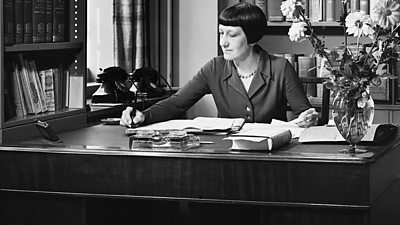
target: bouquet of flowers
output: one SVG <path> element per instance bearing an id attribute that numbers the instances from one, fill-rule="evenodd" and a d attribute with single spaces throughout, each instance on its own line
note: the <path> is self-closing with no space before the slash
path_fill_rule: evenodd
<path id="1" fill-rule="evenodd" d="M 398 78 L 391 74 L 388 65 L 392 65 L 399 60 L 400 46 L 399 48 L 400 37 L 399 33 L 400 29 L 400 5 L 394 0 L 379 0 L 373 9 L 374 16 L 367 15 L 364 11 L 357 11 L 351 12 L 348 8 L 348 0 L 341 0 L 342 14 L 340 20 L 340 24 L 344 30 L 344 51 L 339 55 L 337 51 L 327 51 L 323 43 L 314 32 L 311 22 L 304 14 L 303 0 L 284 0 L 281 5 L 281 11 L 285 17 L 294 20 L 288 32 L 290 40 L 298 42 L 308 39 L 315 50 L 315 54 L 320 55 L 324 60 L 324 68 L 330 73 L 323 85 L 328 88 L 335 94 L 339 90 L 343 88 L 349 88 L 351 93 L 350 97 L 354 99 L 358 107 L 362 108 L 370 97 L 368 89 L 369 85 L 381 85 L 381 79 L 385 79 Z M 371 39 L 368 50 L 353 52 L 348 48 L 347 39 L 347 35 L 353 35 L 357 41 L 356 46 L 360 45 L 360 37 L 368 37 Z"/>

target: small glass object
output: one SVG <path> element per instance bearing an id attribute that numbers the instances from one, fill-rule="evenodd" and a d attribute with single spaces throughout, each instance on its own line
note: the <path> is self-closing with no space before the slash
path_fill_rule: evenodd
<path id="1" fill-rule="evenodd" d="M 164 150 L 170 149 L 171 150 L 185 150 L 199 146 L 200 146 L 200 138 L 192 134 L 188 134 L 184 131 L 176 130 L 171 130 L 167 131 L 163 130 L 142 130 L 129 137 L 129 148 L 132 150 L 141 150 L 145 149 Z"/>

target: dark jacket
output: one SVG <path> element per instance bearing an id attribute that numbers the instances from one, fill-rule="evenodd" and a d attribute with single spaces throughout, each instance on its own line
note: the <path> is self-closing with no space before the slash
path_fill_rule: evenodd
<path id="1" fill-rule="evenodd" d="M 217 108 L 219 117 L 228 118 L 245 118 L 246 122 L 252 122 L 269 123 L 273 118 L 286 121 L 287 102 L 296 115 L 311 107 L 301 83 L 292 66 L 286 59 L 268 54 L 265 50 L 256 45 L 257 50 L 260 54 L 260 59 L 258 68 L 247 93 L 236 71 L 233 61 L 227 60 L 220 56 L 214 58 L 204 65 L 196 75 L 190 80 L 176 93 L 167 99 L 159 102 L 143 112 L 145 116 L 144 124 L 147 124 L 172 119 L 179 115 L 181 115 L 206 94 L 212 94 Z"/>

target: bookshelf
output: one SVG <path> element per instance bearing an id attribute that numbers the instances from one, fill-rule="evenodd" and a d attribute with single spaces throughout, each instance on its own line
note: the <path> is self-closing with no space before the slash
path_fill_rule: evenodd
<path id="1" fill-rule="evenodd" d="M 272 54 L 281 54 L 285 53 L 292 54 L 302 54 L 306 55 L 311 54 L 313 50 L 310 44 L 306 41 L 301 43 L 291 42 L 288 37 L 288 30 L 292 23 L 291 21 L 268 21 L 268 27 L 265 36 L 258 44 Z M 400 81 L 396 80 L 391 80 L 388 85 L 387 92 L 389 96 L 388 100 L 375 100 L 375 110 L 374 123 L 389 123 L 400 124 Z M 311 21 L 313 25 L 314 30 L 328 48 L 333 48 L 343 44 L 343 35 L 344 31 L 342 26 L 336 21 Z M 222 10 L 228 6 L 246 0 L 218 0 L 218 15 Z M 320 104 L 321 100 L 320 98 L 311 98 L 310 101 L 314 106 Z M 348 40 L 351 43 L 356 42 L 350 36 Z M 218 45 L 218 54 L 221 55 L 222 53 Z M 367 38 L 361 42 L 367 43 L 368 39 Z M 366 1 L 372 5 L 374 1 Z M 358 0 L 353 0 L 350 3 Z M 270 0 L 266 2 L 269 4 Z"/>
<path id="2" fill-rule="evenodd" d="M 0 103 L 1 110 L 0 115 L 0 143 L 4 143 L 21 141 L 34 136 L 39 136 L 40 134 L 34 124 L 37 119 L 47 121 L 57 132 L 66 130 L 79 128 L 86 125 L 86 101 L 85 97 L 86 77 L 86 0 L 65 0 L 64 9 L 64 40 L 47 40 L 41 43 L 33 43 L 5 44 L 5 28 L 3 16 L 0 17 Z M 34 114 L 17 115 L 11 112 L 14 110 L 14 96 L 12 96 L 13 86 L 10 82 L 13 77 L 14 68 L 13 66 L 18 60 L 19 54 L 29 61 L 34 61 L 38 71 L 42 71 L 54 68 L 62 68 L 62 72 L 58 74 L 60 81 L 60 88 L 54 92 L 63 93 L 60 99 L 60 106 L 54 111 L 47 111 Z M 4 5 L 7 0 L 0 0 L 0 12 L 4 16 Z"/>

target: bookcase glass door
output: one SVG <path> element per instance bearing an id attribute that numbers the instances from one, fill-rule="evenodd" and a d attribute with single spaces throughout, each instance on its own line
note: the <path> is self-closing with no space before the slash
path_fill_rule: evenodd
<path id="1" fill-rule="evenodd" d="M 14 13 L 14 37 L 11 42 L 6 39 L 6 25 L 7 19 L 0 17 L 1 35 L 0 53 L 1 85 L 1 102 L 2 110 L 0 114 L 0 143 L 22 140 L 31 136 L 40 135 L 34 125 L 36 120 L 46 121 L 53 126 L 56 131 L 78 128 L 86 124 L 85 98 L 86 76 L 86 0 L 39 0 L 25 1 L 11 0 Z M 18 23 L 23 21 L 23 38 L 17 38 Z M 11 9 L 5 7 L 10 0 L 0 0 L 1 12 Z M 23 13 L 17 11 L 22 9 L 17 5 L 28 3 L 32 4 L 29 9 L 29 4 L 22 7 Z M 32 34 L 29 34 L 29 24 L 38 28 L 32 29 Z M 38 31 L 44 32 L 45 38 L 38 37 Z M 18 19 L 18 15 L 24 17 Z"/>

